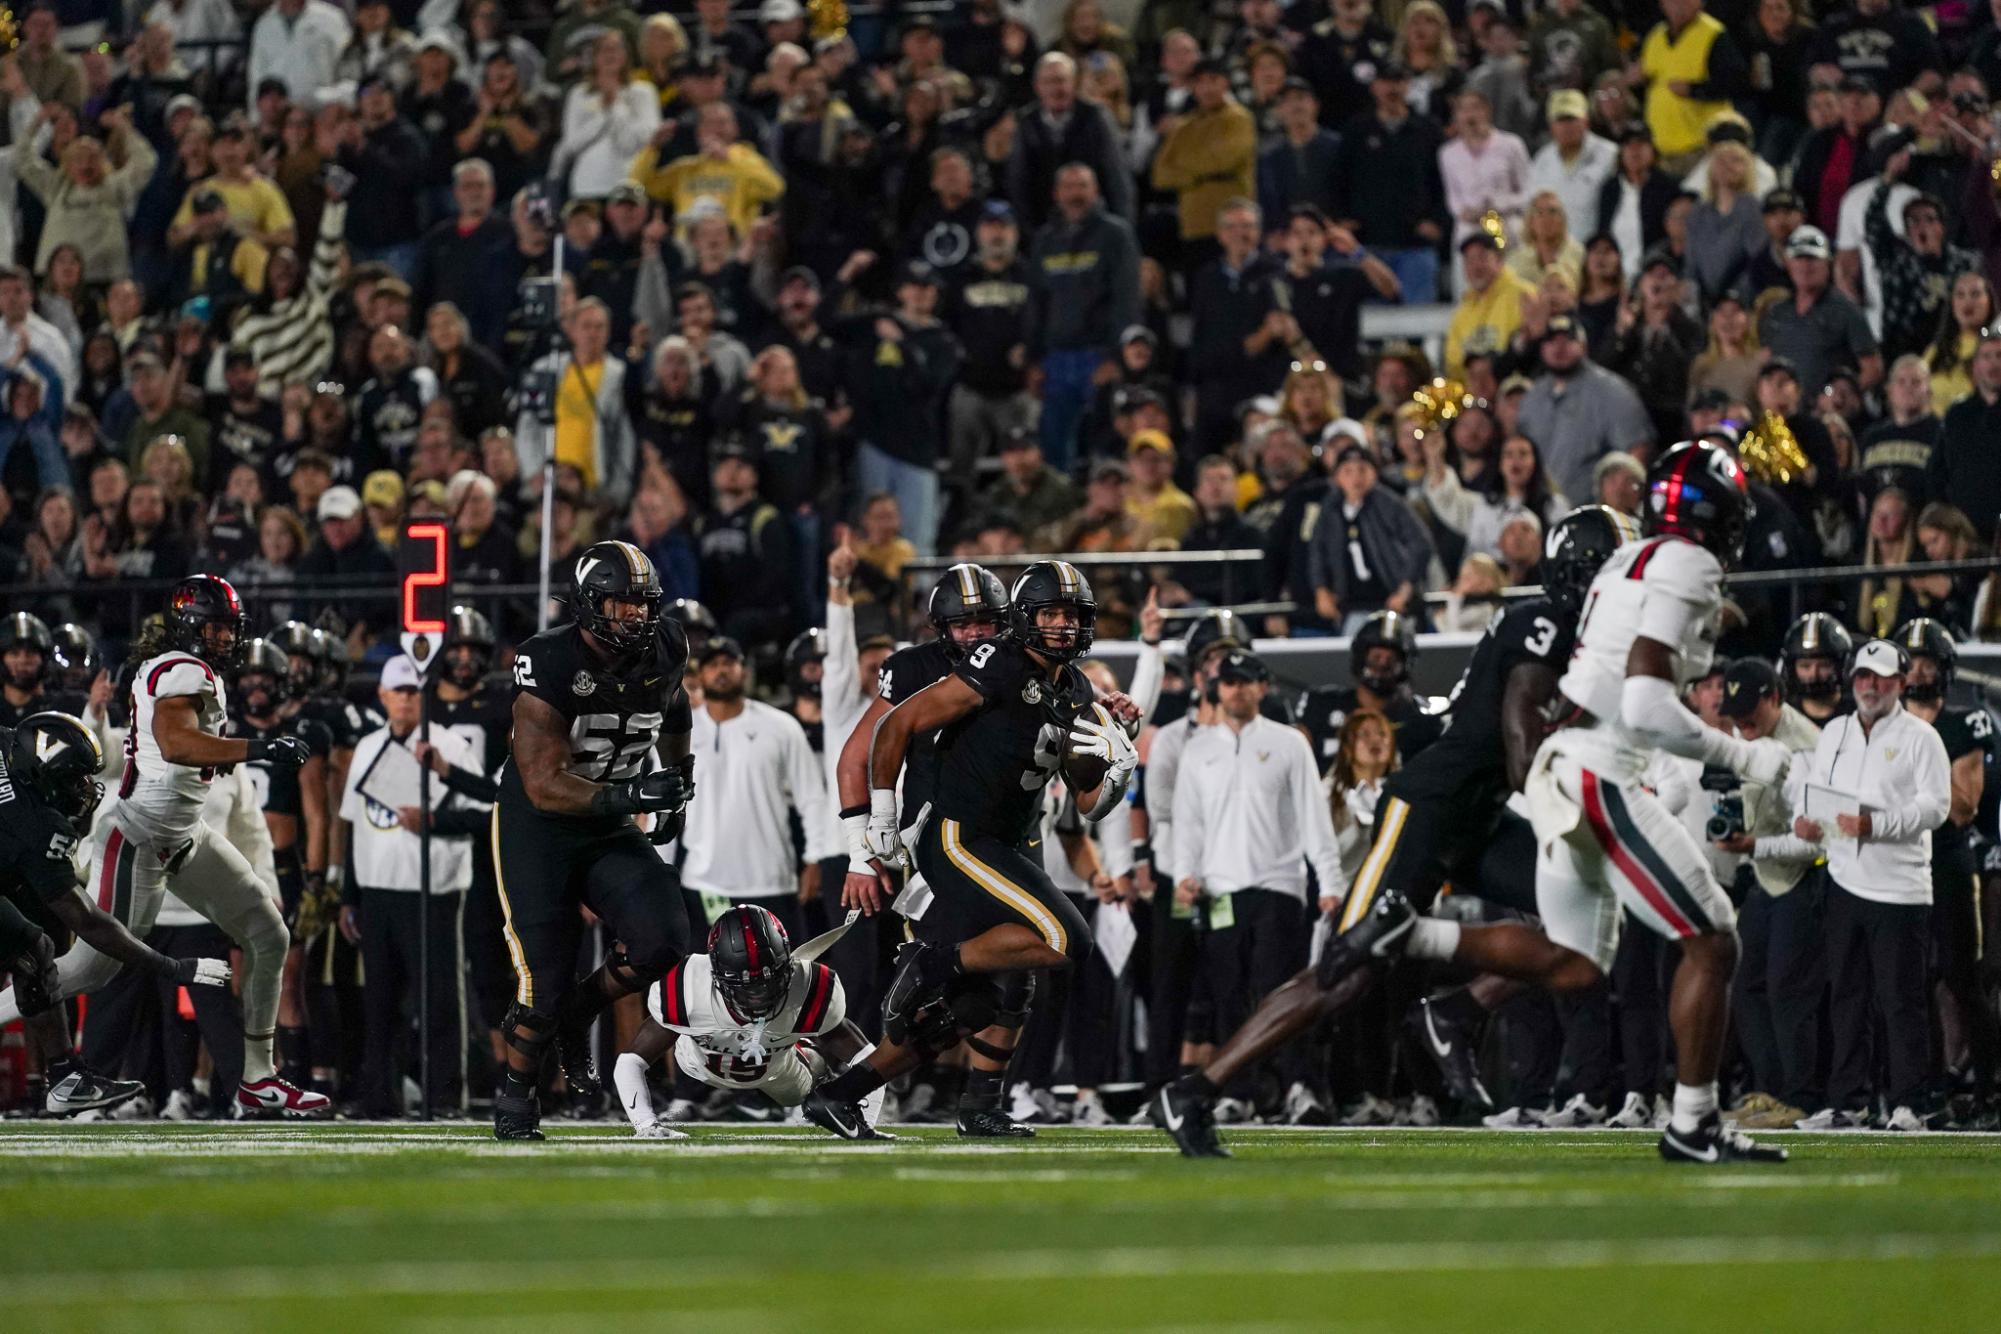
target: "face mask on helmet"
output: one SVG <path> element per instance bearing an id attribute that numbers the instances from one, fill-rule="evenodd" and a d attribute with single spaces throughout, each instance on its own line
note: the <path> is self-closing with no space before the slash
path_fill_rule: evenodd
<path id="1" fill-rule="evenodd" d="M 32 693 L 40 684 L 44 674 L 45 658 L 39 651 L 30 646 L 18 644 L 0 655 L 0 670 L 4 670 L 5 685 L 19 691 Z"/>
<path id="2" fill-rule="evenodd" d="M 470 644 L 458 644 L 446 650 L 446 673 L 448 681 L 461 689 L 471 690 L 485 676 L 488 664 L 488 652 L 481 646 Z"/>
<path id="3" fill-rule="evenodd" d="M 1842 684 L 1839 678 L 1839 666 L 1826 659 L 1796 659 L 1792 674 L 1792 685 L 1797 699 L 1830 704 L 1837 701 L 1842 697 Z M 1799 673 L 1798 667 L 1807 660 L 1825 663 L 1831 668 L 1825 677 L 1812 680 L 1803 679 Z"/>
<path id="4" fill-rule="evenodd" d="M 275 713 L 282 699 L 280 684 L 265 673 L 257 672 L 239 677 L 234 688 L 242 704 L 244 717 L 261 717 Z"/>
<path id="5" fill-rule="evenodd" d="M 1408 679 L 1408 668 L 1403 656 L 1394 649 L 1370 648 L 1365 657 L 1363 667 L 1358 676 L 1358 683 L 1376 695 L 1387 696 L 1395 694 Z"/>
<path id="6" fill-rule="evenodd" d="M 1927 704 L 1944 699 L 1946 685 L 1943 673 L 1939 671 L 1934 660 L 1913 656 L 1913 663 L 1930 661 L 1933 665 L 1933 674 L 1929 680 L 1920 681 L 1914 672 L 1908 675 L 1902 694 L 1905 701 Z"/>

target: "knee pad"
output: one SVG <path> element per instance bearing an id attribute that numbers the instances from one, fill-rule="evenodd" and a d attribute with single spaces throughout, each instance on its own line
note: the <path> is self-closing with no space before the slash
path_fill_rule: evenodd
<path id="1" fill-rule="evenodd" d="M 536 1056 L 544 1050 L 555 1035 L 557 1024 L 555 1016 L 531 1009 L 514 1001 L 509 1007 L 502 1025 L 503 1036 L 508 1046 L 529 1056 Z"/>
<path id="2" fill-rule="evenodd" d="M 962 1030 L 959 1019 L 948 1005 L 938 1004 L 921 1009 L 913 1018 L 907 1044 L 926 1063 L 957 1045 Z"/>
<path id="3" fill-rule="evenodd" d="M 624 945 L 620 943 L 614 946 L 604 961 L 603 967 L 607 975 L 628 993 L 639 991 L 647 985 L 647 976 L 659 977 L 671 966 L 671 961 L 650 974 L 641 971 L 634 963 L 628 954 Z"/>
<path id="4" fill-rule="evenodd" d="M 636 939 L 621 938 L 605 961 L 605 968 L 631 989 L 637 989 L 647 978 L 658 978 L 686 955 L 685 944 L 675 939 L 675 933 L 663 924 L 659 929 L 648 931 L 643 937 Z M 675 912 L 684 918 L 683 933 L 685 937 L 685 917 L 676 905 Z"/>
<path id="5" fill-rule="evenodd" d="M 947 1011 L 960 1029 L 976 1032 L 994 1024 L 1001 1009 L 1001 988 L 995 979 L 975 975 L 959 978 L 949 990 L 942 1008 Z"/>
<path id="6" fill-rule="evenodd" d="M 245 948 L 260 951 L 271 949 L 281 956 L 290 950 L 291 934 L 277 905 L 265 900 L 259 908 L 248 915 L 243 925 L 244 937 L 242 943 Z"/>
<path id="7" fill-rule="evenodd" d="M 1039 973 L 1032 971 L 1024 971 L 1003 975 L 998 986 L 997 1005 L 991 1024 L 1012 1029 L 1020 1029 L 1025 1023 L 1037 990 Z"/>

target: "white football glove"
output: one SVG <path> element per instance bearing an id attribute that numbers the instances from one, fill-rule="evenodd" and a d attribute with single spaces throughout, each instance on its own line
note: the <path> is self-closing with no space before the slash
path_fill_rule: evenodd
<path id="1" fill-rule="evenodd" d="M 1744 780 L 1770 787 L 1782 784 L 1791 767 L 1793 752 L 1781 742 L 1772 737 L 1747 742 L 1739 774 Z"/>
<path id="2" fill-rule="evenodd" d="M 225 960 L 210 958 L 178 960 L 177 981 L 183 985 L 224 986 L 230 982 L 232 975 L 231 966 Z"/>
<path id="3" fill-rule="evenodd" d="M 1116 720 L 1100 705 L 1095 705 L 1078 716 L 1069 735 L 1071 755 L 1104 760 L 1109 765 L 1105 783 L 1111 789 L 1121 789 L 1137 767 L 1137 752 L 1123 725 Z"/>
<path id="4" fill-rule="evenodd" d="M 872 789 L 870 810 L 863 833 L 863 843 L 866 856 L 877 858 L 886 866 L 904 866 L 908 864 L 908 855 L 901 840 L 896 795 L 894 789 Z"/>

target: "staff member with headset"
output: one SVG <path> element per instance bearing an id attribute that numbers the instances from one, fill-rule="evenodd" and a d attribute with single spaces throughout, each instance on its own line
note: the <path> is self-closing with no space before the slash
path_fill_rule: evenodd
<path id="1" fill-rule="evenodd" d="M 1819 1076 L 1821 1005 L 1826 978 L 1822 923 L 1826 884 L 1814 871 L 1818 853 L 1793 834 L 1793 812 L 1821 731 L 1800 710 L 1784 701 L 1785 687 L 1776 669 L 1762 659 L 1743 658 L 1726 669 L 1719 712 L 1746 742 L 1774 736 L 1796 754 L 1791 773 L 1783 784 L 1742 783 L 1742 831 L 1712 841 L 1720 851 L 1749 856 L 1755 883 L 1740 908 L 1738 930 L 1741 954 L 1732 1003 L 1737 1030 L 1752 1070 L 1753 1095 L 1742 1106 L 1739 1124 L 1747 1128 L 1789 1128 L 1824 1102 Z"/>
<path id="2" fill-rule="evenodd" d="M 1928 1071 L 1929 1021 L 1927 954 L 1930 937 L 1932 832 L 1946 820 L 1950 802 L 1950 762 L 1936 730 L 1904 709 L 1900 699 L 1910 665 L 1906 651 L 1889 640 L 1871 639 L 1858 650 L 1848 669 L 1856 711 L 1826 724 L 1807 769 L 1806 782 L 1834 789 L 1860 803 L 1857 813 L 1842 812 L 1826 825 L 1809 816 L 1805 799 L 1795 804 L 1797 837 L 1822 846 L 1829 864 L 1824 940 L 1831 991 L 1832 1055 L 1826 1105 L 1799 1125 L 1815 1130 L 1866 1124 L 1872 1072 L 1872 1017 L 1884 1033 L 1888 1076 L 1883 1091 L 1890 1129 L 1922 1129 L 1915 1104 Z"/>
<path id="3" fill-rule="evenodd" d="M 366 794 L 377 766 L 396 762 L 390 747 L 407 747 L 415 765 L 422 679 L 411 659 L 399 655 L 384 666 L 377 691 L 388 722 L 357 741 L 338 814 L 350 825 L 351 876 L 347 877 L 340 923 L 344 936 L 358 945 L 365 970 L 364 1007 L 365 1041 L 360 1095 L 363 1114 L 373 1118 L 397 1116 L 401 1078 L 396 1052 L 405 1003 L 416 1006 L 422 938 L 428 933 L 431 1095 L 436 1110 L 457 1113 L 464 1076 L 462 910 L 472 879 L 471 837 L 485 832 L 490 812 L 443 781 L 432 781 L 429 812 L 409 804 L 392 809 Z M 440 726 L 430 729 L 431 763 L 479 775 L 484 757 L 465 738 Z M 419 829 L 430 821 L 430 901 L 426 931 L 420 900 L 423 855 Z"/>

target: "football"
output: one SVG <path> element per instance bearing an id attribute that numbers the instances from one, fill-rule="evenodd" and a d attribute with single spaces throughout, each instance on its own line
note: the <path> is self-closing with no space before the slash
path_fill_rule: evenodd
<path id="1" fill-rule="evenodd" d="M 1059 768 L 1067 787 L 1074 793 L 1083 793 L 1095 790 L 1103 781 L 1110 766 L 1107 760 L 1093 756 L 1079 756 L 1071 753 L 1067 735 Z M 1094 703 L 1079 711 L 1078 718 L 1089 718 L 1101 725 L 1110 725 L 1113 720 L 1107 710 L 1101 705 Z"/>

